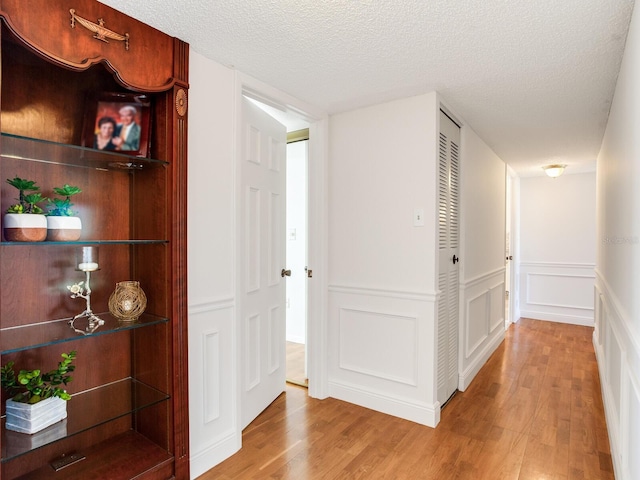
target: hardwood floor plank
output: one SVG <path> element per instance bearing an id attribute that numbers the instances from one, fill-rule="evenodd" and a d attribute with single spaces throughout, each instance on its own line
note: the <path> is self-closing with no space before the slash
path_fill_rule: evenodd
<path id="1" fill-rule="evenodd" d="M 199 480 L 265 479 L 315 480 L 356 479 L 496 480 L 583 479 L 614 480 L 596 360 L 591 342 L 593 328 L 522 319 L 519 323 L 511 326 L 503 343 L 490 358 L 466 391 L 456 394 L 442 412 L 440 425 L 433 429 L 331 398 L 320 400 L 309 398 L 305 388 L 290 385 L 243 433 L 243 448 L 229 459 L 202 475 Z"/>

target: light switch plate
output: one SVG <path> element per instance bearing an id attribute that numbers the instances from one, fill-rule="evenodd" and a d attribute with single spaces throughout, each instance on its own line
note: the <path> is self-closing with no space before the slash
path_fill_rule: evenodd
<path id="1" fill-rule="evenodd" d="M 424 220 L 424 209 L 422 208 L 414 208 L 413 222 L 413 226 L 420 227 L 425 225 Z"/>

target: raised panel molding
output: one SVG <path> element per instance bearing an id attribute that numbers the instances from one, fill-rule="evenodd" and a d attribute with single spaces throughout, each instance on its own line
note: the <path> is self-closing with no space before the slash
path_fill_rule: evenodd
<path id="1" fill-rule="evenodd" d="M 329 287 L 328 352 L 328 368 L 327 391 L 329 396 L 432 427 L 436 427 L 440 417 L 440 407 L 437 401 L 435 386 L 436 316 L 437 292 L 395 291 L 364 287 L 339 286 L 335 284 Z"/>
<path id="2" fill-rule="evenodd" d="M 370 311 L 344 307 L 339 310 L 339 365 L 342 369 L 413 386 L 417 386 L 417 341 L 418 335 L 417 318 L 394 313 Z"/>
<path id="3" fill-rule="evenodd" d="M 631 386 L 629 390 L 628 400 L 627 406 L 629 414 L 629 421 L 624 424 L 625 430 L 623 434 L 626 441 L 622 441 L 625 447 L 621 456 L 628 461 L 625 466 L 625 478 L 632 479 L 640 478 L 640 455 L 636 455 L 640 450 L 640 428 L 636 428 L 640 425 L 640 386 L 637 381 L 637 377 L 631 375 Z"/>
<path id="4" fill-rule="evenodd" d="M 553 321 L 588 326 L 594 326 L 594 306 L 593 287 L 595 283 L 594 265 L 581 263 L 527 262 L 520 262 L 520 271 L 521 285 L 520 302 L 521 316 L 536 319 Z"/>
<path id="5" fill-rule="evenodd" d="M 496 329 L 504 325 L 504 311 L 505 307 L 504 296 L 504 280 L 505 268 L 500 268 L 465 282 L 461 285 L 461 291 L 464 307 L 461 313 L 463 320 L 464 356 L 465 361 L 474 356 L 478 350 L 482 348 L 487 340 Z"/>
<path id="6" fill-rule="evenodd" d="M 269 137 L 269 169 L 275 172 L 279 172 L 286 156 L 286 144 L 270 136 Z"/>
<path id="7" fill-rule="evenodd" d="M 244 364 L 246 368 L 245 375 L 245 388 L 247 392 L 260 383 L 260 337 L 261 333 L 260 324 L 261 320 L 259 314 L 255 314 L 246 318 L 245 323 L 245 335 L 248 345 L 245 351 L 247 356 L 244 360 Z"/>
<path id="8" fill-rule="evenodd" d="M 247 143 L 246 148 L 247 156 L 246 161 L 259 165 L 261 164 L 260 150 L 261 138 L 261 133 L 259 129 L 251 125 L 247 125 L 246 141 Z"/>
<path id="9" fill-rule="evenodd" d="M 279 284 L 282 279 L 280 275 L 280 269 L 285 266 L 286 260 L 281 258 L 281 251 L 277 248 L 281 241 L 280 239 L 284 237 L 284 230 L 281 223 L 279 212 L 281 208 L 281 195 L 274 192 L 269 192 L 269 198 L 267 227 L 268 231 L 265 236 L 268 240 L 268 250 L 269 254 L 268 261 L 268 286 L 275 286 Z"/>
<path id="10" fill-rule="evenodd" d="M 479 294 L 466 300 L 465 314 L 465 359 L 469 359 L 481 344 L 488 338 L 489 332 L 489 319 L 488 314 L 490 302 L 489 289 Z"/>
<path id="11" fill-rule="evenodd" d="M 239 449 L 240 437 L 235 430 L 233 407 L 236 403 L 236 394 L 234 369 L 229 367 L 236 364 L 233 332 L 235 327 L 235 300 L 231 297 L 221 297 L 216 299 L 204 300 L 189 306 L 189 354 L 190 372 L 196 372 L 194 379 L 190 383 L 189 401 L 190 405 L 189 432 L 195 448 L 191 450 L 190 459 L 192 475 L 200 475 L 212 467 L 212 458 L 224 459 Z M 193 369 L 192 365 L 199 366 Z"/>
<path id="12" fill-rule="evenodd" d="M 462 392 L 468 387 L 479 371 L 504 338 L 504 317 L 505 303 L 504 299 L 505 277 L 505 268 L 502 267 L 465 281 L 461 284 L 462 310 L 461 308 L 462 336 L 459 371 L 458 387 Z"/>
<path id="13" fill-rule="evenodd" d="M 279 352 L 283 350 L 281 334 L 282 330 L 280 329 L 281 319 L 281 308 L 277 305 L 270 308 L 269 313 L 268 333 L 270 341 L 269 342 L 269 350 L 268 354 L 269 362 L 269 369 L 268 373 L 271 374 L 277 370 L 280 366 L 280 356 Z"/>
<path id="14" fill-rule="evenodd" d="M 203 416 L 205 425 L 219 418 L 220 414 L 220 390 L 221 392 L 220 377 L 221 360 L 220 357 L 220 332 L 216 329 L 203 332 L 202 336 L 203 342 L 204 372 L 204 387 L 203 391 L 204 397 L 203 401 L 204 409 Z"/>
<path id="15" fill-rule="evenodd" d="M 505 284 L 503 280 L 489 289 L 488 295 L 490 300 L 489 303 L 490 308 L 489 315 L 489 328 L 490 333 L 495 331 L 497 328 L 504 327 L 505 323 Z"/>
<path id="16" fill-rule="evenodd" d="M 640 458 L 637 454 L 640 449 L 640 380 L 637 372 L 640 367 L 640 352 L 638 336 L 629 317 L 623 309 L 619 308 L 620 304 L 603 277 L 596 271 L 596 324 L 598 328 L 594 329 L 593 342 L 598 365 L 612 456 L 616 478 L 623 480 L 634 480 L 640 477 Z"/>
<path id="17" fill-rule="evenodd" d="M 587 310 L 593 310 L 592 302 L 580 305 L 576 305 L 557 303 L 553 301 L 546 301 L 542 298 L 533 299 L 534 296 L 542 297 L 550 294 L 541 290 L 541 285 L 535 283 L 535 277 L 549 277 L 545 282 L 550 282 L 550 279 L 556 279 L 555 284 L 549 286 L 549 289 L 561 297 L 566 297 L 566 292 L 570 291 L 583 290 L 585 286 L 588 290 L 592 290 L 593 285 L 594 275 L 584 275 L 551 273 L 526 272 L 526 303 L 530 305 L 538 305 L 554 307 Z M 564 285 L 557 281 L 559 279 L 564 280 Z"/>
<path id="18" fill-rule="evenodd" d="M 261 194 L 260 189 L 252 187 L 247 187 L 244 217 L 246 218 L 245 235 L 245 260 L 246 276 L 247 280 L 246 291 L 248 293 L 256 291 L 260 288 L 260 270 L 261 260 L 260 256 L 261 246 L 261 231 L 260 227 L 261 223 Z"/>

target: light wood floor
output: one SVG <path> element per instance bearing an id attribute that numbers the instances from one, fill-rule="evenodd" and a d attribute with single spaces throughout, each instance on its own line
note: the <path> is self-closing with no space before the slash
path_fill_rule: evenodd
<path id="1" fill-rule="evenodd" d="M 433 479 L 542 480 L 587 479 L 608 480 L 614 478 L 597 369 L 591 340 L 592 328 L 523 319 L 510 327 L 505 341 L 488 361 L 467 391 L 457 394 L 443 410 L 440 425 L 433 429 L 333 399 L 319 400 L 308 398 L 307 389 L 291 386 L 243 432 L 243 449 L 199 478 L 203 480 L 248 479 Z"/>
<path id="2" fill-rule="evenodd" d="M 302 386 L 308 386 L 308 381 L 305 368 L 305 344 L 301 344 L 292 342 L 286 342 L 286 381 L 292 383 Z"/>

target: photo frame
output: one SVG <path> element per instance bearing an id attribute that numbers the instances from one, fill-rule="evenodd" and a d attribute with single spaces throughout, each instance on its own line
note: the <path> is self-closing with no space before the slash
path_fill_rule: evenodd
<path id="1" fill-rule="evenodd" d="M 110 151 L 141 157 L 148 157 L 151 125 L 151 100 L 148 95 L 131 93 L 105 92 L 90 98 L 87 102 L 83 131 L 82 146 L 99 150 Z"/>

